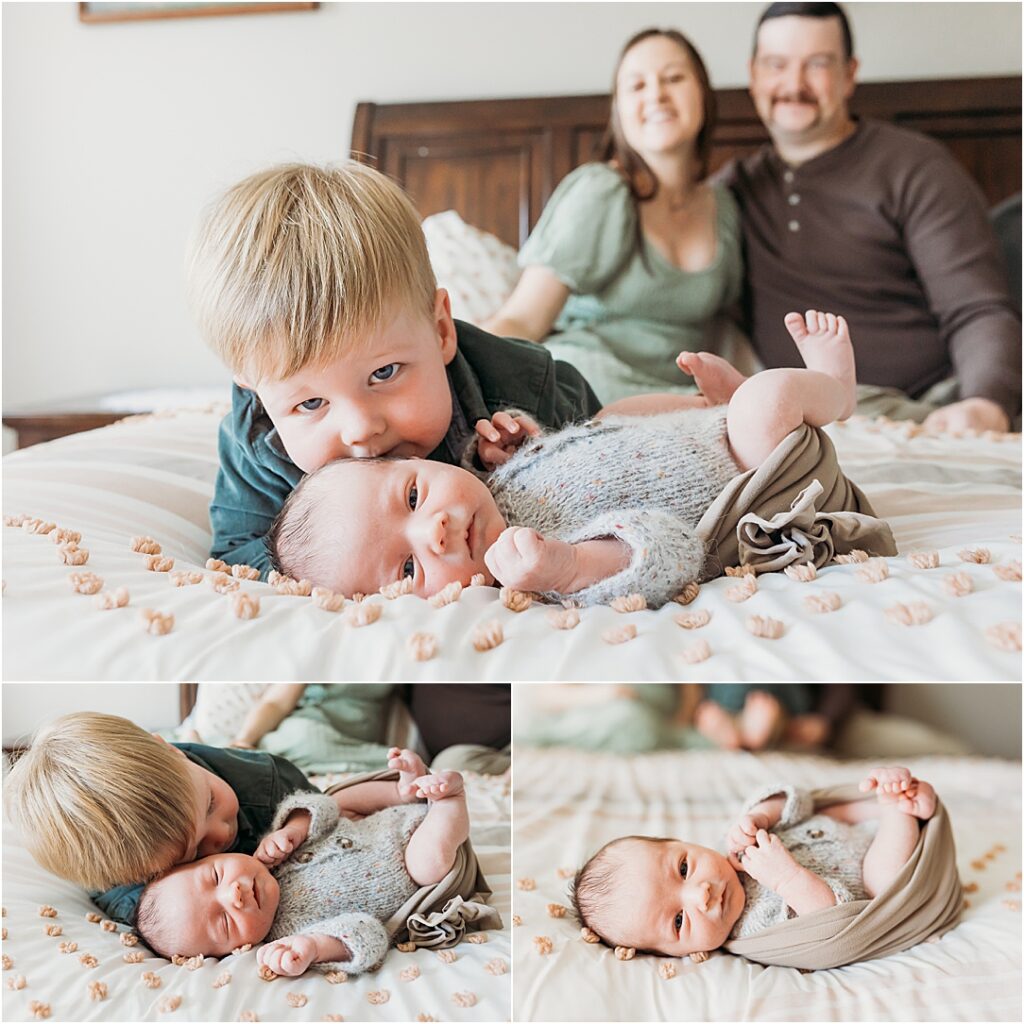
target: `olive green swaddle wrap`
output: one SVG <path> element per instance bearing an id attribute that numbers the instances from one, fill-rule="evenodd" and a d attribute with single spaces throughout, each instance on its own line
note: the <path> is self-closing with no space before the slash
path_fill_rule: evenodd
<path id="1" fill-rule="evenodd" d="M 489 895 L 492 891 L 482 873 L 468 837 L 458 849 L 455 862 L 446 876 L 435 884 L 421 887 L 383 924 L 392 942 L 411 942 L 420 947 L 439 949 L 456 945 L 466 932 L 488 928 L 501 929 L 503 925 L 497 910 L 474 898 L 478 895 Z M 391 768 L 359 774 L 332 785 L 325 791 L 330 794 L 363 782 L 397 780 L 400 774 Z"/>
<path id="2" fill-rule="evenodd" d="M 897 953 L 954 927 L 960 916 L 963 900 L 951 827 L 943 803 L 937 799 L 934 816 L 922 824 L 916 848 L 890 885 L 873 899 L 857 900 L 787 920 L 748 937 L 725 942 L 724 950 L 762 964 L 813 970 L 827 969 Z M 815 812 L 832 804 L 877 798 L 874 793 L 863 794 L 855 783 L 813 790 Z"/>
<path id="3" fill-rule="evenodd" d="M 787 435 L 759 467 L 735 476 L 697 523 L 697 533 L 707 546 L 701 581 L 720 577 L 725 567 L 742 564 L 754 566 L 758 572 L 780 571 L 790 564 L 812 563 L 820 569 L 836 556 L 860 548 L 872 555 L 891 556 L 898 552 L 889 526 L 877 517 L 864 493 L 843 474 L 833 444 L 824 431 L 804 425 Z"/>

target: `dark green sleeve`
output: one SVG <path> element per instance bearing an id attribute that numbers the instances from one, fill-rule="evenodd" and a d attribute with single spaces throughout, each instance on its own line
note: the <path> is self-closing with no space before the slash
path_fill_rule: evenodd
<path id="1" fill-rule="evenodd" d="M 601 411 L 602 405 L 589 384 L 576 367 L 566 362 L 556 360 L 552 360 L 552 408 L 548 425 L 553 428 L 559 428 L 568 424 L 592 417 Z"/>

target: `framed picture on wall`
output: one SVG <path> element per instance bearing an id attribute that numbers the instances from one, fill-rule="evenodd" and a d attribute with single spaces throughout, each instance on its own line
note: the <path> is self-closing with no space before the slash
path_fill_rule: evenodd
<path id="1" fill-rule="evenodd" d="M 80 21 L 94 23 L 189 17 L 305 11 L 314 10 L 320 5 L 316 2 L 271 2 L 261 3 L 239 2 L 232 3 L 218 2 L 80 2 L 78 6 Z"/>

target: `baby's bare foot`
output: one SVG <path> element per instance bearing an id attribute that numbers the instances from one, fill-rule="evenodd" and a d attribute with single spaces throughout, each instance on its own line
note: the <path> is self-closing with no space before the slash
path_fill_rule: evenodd
<path id="1" fill-rule="evenodd" d="M 749 750 L 759 750 L 767 746 L 777 731 L 782 717 L 782 708 L 778 700 L 772 695 L 763 691 L 756 690 L 749 693 L 746 698 L 740 721 L 740 730 L 743 746 Z"/>
<path id="2" fill-rule="evenodd" d="M 830 313 L 808 310 L 805 316 L 793 312 L 786 315 L 784 322 L 799 351 L 807 368 L 832 376 L 843 385 L 847 393 L 847 404 L 837 419 L 844 419 L 853 413 L 856 405 L 856 374 L 854 353 L 847 323 L 843 317 Z"/>
<path id="3" fill-rule="evenodd" d="M 463 777 L 458 771 L 450 770 L 444 770 L 436 773 L 424 775 L 414 781 L 418 797 L 434 801 L 451 798 L 463 793 L 464 789 Z"/>
<path id="4" fill-rule="evenodd" d="M 930 819 L 934 813 L 936 801 L 934 788 L 928 783 L 915 778 L 907 768 L 896 766 L 875 768 L 870 771 L 868 777 L 860 783 L 861 792 L 875 791 L 881 804 L 893 807 L 903 813 L 925 820 Z"/>
<path id="5" fill-rule="evenodd" d="M 694 724 L 699 732 L 721 749 L 735 750 L 740 748 L 740 734 L 731 714 L 713 701 L 704 700 L 694 711 Z"/>
<path id="6" fill-rule="evenodd" d="M 677 358 L 677 366 L 685 373 L 694 377 L 696 383 L 709 405 L 719 405 L 728 403 L 734 393 L 747 378 L 738 370 L 723 358 L 708 352 L 681 352 Z"/>
<path id="7" fill-rule="evenodd" d="M 427 774 L 428 769 L 420 756 L 411 750 L 392 747 L 388 754 L 388 768 L 399 771 L 398 792 L 404 802 L 416 802 L 419 798 L 417 791 L 417 780 Z"/>

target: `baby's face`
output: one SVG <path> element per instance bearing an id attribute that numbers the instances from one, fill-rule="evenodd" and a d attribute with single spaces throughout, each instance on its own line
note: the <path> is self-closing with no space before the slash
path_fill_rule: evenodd
<path id="1" fill-rule="evenodd" d="M 199 955 L 224 956 L 239 946 L 258 943 L 269 933 L 279 902 L 279 885 L 265 866 L 253 857 L 241 854 L 219 854 L 175 868 L 151 884 L 151 898 L 156 900 L 156 918 L 163 947 L 187 956 Z"/>
<path id="2" fill-rule="evenodd" d="M 595 924 L 608 940 L 617 944 L 677 957 L 717 949 L 725 941 L 744 907 L 745 893 L 737 874 L 724 856 L 711 849 L 677 840 L 657 841 L 639 839 L 625 844 L 611 855 L 623 859 L 615 875 L 619 881 L 606 909 Z"/>
<path id="3" fill-rule="evenodd" d="M 384 325 L 323 366 L 306 366 L 288 379 L 258 381 L 244 385 L 254 387 L 291 460 L 307 474 L 336 459 L 374 457 L 384 455 L 426 457 L 442 442 L 452 419 L 451 395 L 445 368 L 457 351 L 457 340 L 446 293 L 440 289 L 433 319 L 413 311 L 398 311 Z"/>
<path id="4" fill-rule="evenodd" d="M 455 466 L 419 459 L 364 463 L 351 460 L 330 467 L 313 482 L 319 489 L 316 516 L 328 517 L 315 534 L 328 538 L 320 543 L 323 570 L 315 582 L 342 593 L 373 593 L 385 585 L 411 576 L 415 595 L 430 596 L 454 580 L 468 585 L 473 574 L 482 573 L 488 585 L 494 581 L 484 562 L 484 554 L 506 527 L 487 487 L 474 475 Z"/>

